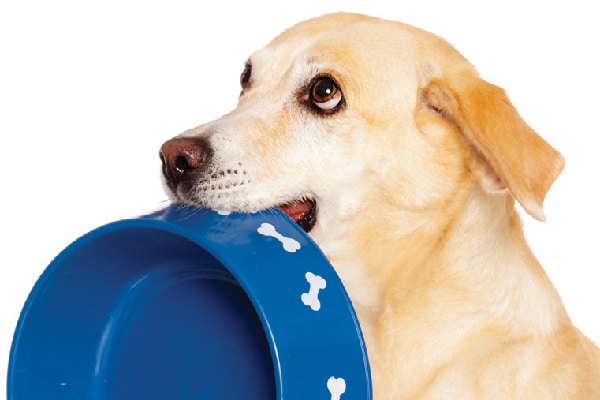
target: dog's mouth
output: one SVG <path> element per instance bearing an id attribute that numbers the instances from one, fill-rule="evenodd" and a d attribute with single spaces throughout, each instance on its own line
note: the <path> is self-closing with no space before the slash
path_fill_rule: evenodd
<path id="1" fill-rule="evenodd" d="M 317 209 L 316 202 L 311 199 L 304 199 L 300 200 L 297 200 L 275 207 L 293 220 L 307 233 L 314 227 L 317 217 Z"/>

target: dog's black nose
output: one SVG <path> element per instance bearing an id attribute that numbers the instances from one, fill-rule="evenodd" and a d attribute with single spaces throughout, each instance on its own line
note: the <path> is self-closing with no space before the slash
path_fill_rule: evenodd
<path id="1" fill-rule="evenodd" d="M 183 137 L 179 138 L 174 138 L 167 141 L 162 145 L 160 152 L 160 156 L 162 163 L 162 171 L 169 185 L 175 186 L 180 183 L 190 181 L 190 173 L 197 171 L 207 164 L 211 153 L 210 148 L 206 140 L 199 138 L 190 138 Z"/>

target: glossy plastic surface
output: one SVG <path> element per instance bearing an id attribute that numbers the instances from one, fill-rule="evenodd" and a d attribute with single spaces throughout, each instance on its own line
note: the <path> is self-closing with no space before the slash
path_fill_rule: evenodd
<path id="1" fill-rule="evenodd" d="M 281 399 L 316 399 L 371 400 L 370 370 L 359 325 L 343 286 L 323 254 L 301 229 L 284 215 L 274 210 L 253 214 L 225 213 L 171 205 L 150 215 L 115 222 L 99 228 L 72 243 L 48 267 L 34 287 L 23 309 L 14 337 L 9 366 L 8 395 L 9 400 L 40 399 L 237 399 L 258 400 Z"/>

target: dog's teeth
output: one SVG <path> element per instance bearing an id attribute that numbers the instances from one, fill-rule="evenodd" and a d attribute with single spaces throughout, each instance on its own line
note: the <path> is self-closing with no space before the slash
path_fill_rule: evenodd
<path id="1" fill-rule="evenodd" d="M 278 207 L 280 211 L 281 211 L 287 215 L 295 221 L 301 220 L 310 210 L 310 204 L 305 202 L 297 201 L 292 203 L 291 203 Z"/>

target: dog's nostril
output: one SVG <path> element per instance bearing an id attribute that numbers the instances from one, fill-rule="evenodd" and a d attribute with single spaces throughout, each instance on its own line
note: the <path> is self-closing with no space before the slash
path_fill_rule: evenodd
<path id="1" fill-rule="evenodd" d="M 178 173 L 182 174 L 184 173 L 190 169 L 192 169 L 188 163 L 188 162 L 185 157 L 181 156 L 177 156 L 175 160 L 174 165 L 175 169 Z"/>

